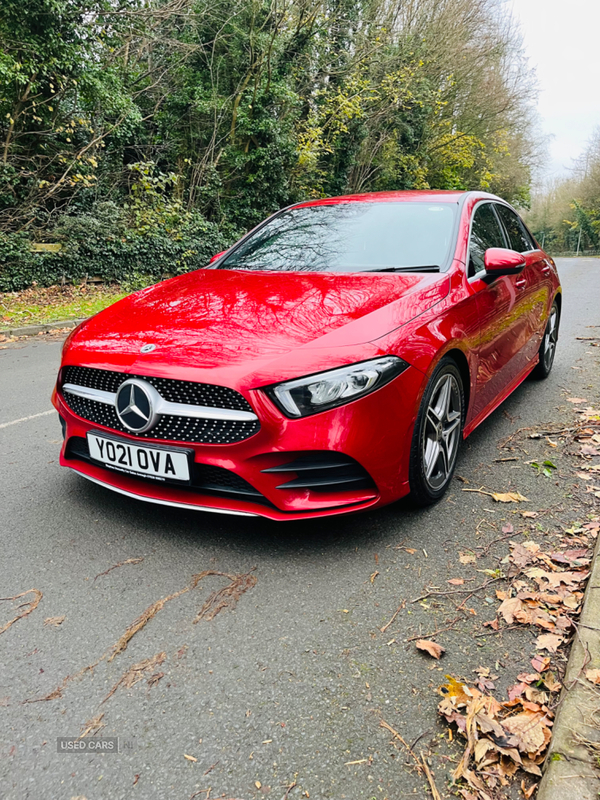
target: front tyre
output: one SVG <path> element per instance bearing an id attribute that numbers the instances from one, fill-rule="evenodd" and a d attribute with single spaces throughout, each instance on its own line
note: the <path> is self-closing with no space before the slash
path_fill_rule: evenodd
<path id="1" fill-rule="evenodd" d="M 443 496 L 451 480 L 456 464 L 458 451 L 462 435 L 465 405 L 463 381 L 454 361 L 446 356 L 440 362 L 433 374 L 422 398 L 414 430 L 411 448 L 409 472 L 411 498 L 418 506 L 426 506 L 435 503 Z"/>
<path id="2" fill-rule="evenodd" d="M 531 373 L 533 378 L 542 379 L 547 378 L 551 371 L 553 365 L 558 337 L 560 314 L 556 301 L 554 301 L 549 315 L 547 325 L 543 336 L 538 353 L 539 357 L 539 362 Z"/>

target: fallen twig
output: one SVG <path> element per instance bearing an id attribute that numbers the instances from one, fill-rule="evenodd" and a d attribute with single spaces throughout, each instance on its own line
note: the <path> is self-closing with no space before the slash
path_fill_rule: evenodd
<path id="1" fill-rule="evenodd" d="M 439 792 L 437 788 L 432 774 L 428 764 L 423 753 L 421 751 L 421 760 L 430 788 L 434 800 L 442 800 Z"/>
<path id="2" fill-rule="evenodd" d="M 385 632 L 395 620 L 400 611 L 405 607 L 406 603 L 406 599 L 404 599 L 398 607 L 394 613 L 391 618 L 384 626 L 380 628 L 380 633 L 385 633 Z"/>
<path id="3" fill-rule="evenodd" d="M 282 800 L 288 800 L 288 798 L 292 789 L 295 789 L 297 785 L 298 785 L 296 781 L 295 781 L 289 785 L 285 791 L 285 793 L 281 799 Z"/>
<path id="4" fill-rule="evenodd" d="M 441 591 L 432 590 L 421 596 L 409 602 L 414 603 L 432 596 L 442 596 L 460 593 L 469 593 L 472 595 L 482 590 L 492 583 L 505 579 L 502 577 L 496 577 L 488 580 L 478 587 L 474 589 L 471 587 L 466 587 L 462 589 L 457 589 Z M 514 537 L 514 531 L 510 535 Z"/>
<path id="5" fill-rule="evenodd" d="M 465 618 L 462 616 L 458 616 L 449 624 L 445 627 L 437 630 L 433 632 L 425 634 L 420 634 L 410 637 L 405 640 L 407 642 L 413 641 L 417 639 L 431 639 L 441 633 L 451 629 L 456 623 Z"/>
<path id="6" fill-rule="evenodd" d="M 380 720 L 380 727 L 382 727 L 390 732 L 394 738 L 398 739 L 415 761 L 420 772 L 423 768 L 419 758 L 410 746 L 399 733 L 399 732 L 392 728 L 388 723 L 383 720 Z"/>
<path id="7" fill-rule="evenodd" d="M 507 631 L 520 628 L 523 629 L 523 625 L 514 625 L 494 630 L 488 631 L 477 634 L 475 634 L 475 638 L 480 637 L 498 634 Z"/>

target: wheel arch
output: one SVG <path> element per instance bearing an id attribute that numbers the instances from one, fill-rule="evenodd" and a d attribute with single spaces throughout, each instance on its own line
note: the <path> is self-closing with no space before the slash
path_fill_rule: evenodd
<path id="1" fill-rule="evenodd" d="M 559 288 L 555 294 L 552 302 L 556 302 L 558 308 L 559 314 L 559 318 L 562 312 L 562 292 Z"/>
<path id="2" fill-rule="evenodd" d="M 471 376 L 469 364 L 466 356 L 462 350 L 458 348 L 452 348 L 445 352 L 443 357 L 449 357 L 454 361 L 461 376 L 463 383 L 463 388 L 465 396 L 465 408 L 464 412 L 466 420 L 470 402 L 471 390 Z"/>

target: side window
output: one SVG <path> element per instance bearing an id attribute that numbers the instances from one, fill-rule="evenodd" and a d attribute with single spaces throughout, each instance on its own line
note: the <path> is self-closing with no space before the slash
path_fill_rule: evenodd
<path id="1" fill-rule="evenodd" d="M 496 209 L 500 217 L 508 235 L 510 248 L 520 253 L 536 249 L 536 245 L 533 242 L 518 216 L 512 210 L 505 206 L 497 204 Z"/>
<path id="2" fill-rule="evenodd" d="M 484 255 L 486 249 L 494 247 L 506 247 L 505 240 L 491 203 L 486 203 L 477 207 L 473 216 L 469 246 L 469 256 L 468 277 L 472 276 L 484 269 Z"/>

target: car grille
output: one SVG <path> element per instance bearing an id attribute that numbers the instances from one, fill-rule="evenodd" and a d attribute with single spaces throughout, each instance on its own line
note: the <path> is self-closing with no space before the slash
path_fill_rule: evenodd
<path id="1" fill-rule="evenodd" d="M 63 369 L 62 382 L 93 389 L 116 393 L 121 383 L 131 378 L 137 377 L 153 385 L 166 401 L 177 403 L 252 412 L 252 408 L 242 395 L 228 387 L 170 379 L 126 374 L 114 371 L 76 366 L 68 366 Z M 260 430 L 260 421 L 219 420 L 163 415 L 156 426 L 149 432 L 134 434 L 141 438 L 209 444 L 228 444 L 249 438 Z M 113 406 L 64 392 L 63 399 L 75 414 L 89 421 L 123 433 L 132 434 L 121 423 Z"/>
<path id="2" fill-rule="evenodd" d="M 172 484 L 167 480 L 159 485 L 174 485 L 176 489 L 220 496 L 247 500 L 268 505 L 273 505 L 249 483 L 235 473 L 223 468 L 194 462 L 190 466 L 190 484 L 184 485 L 178 483 Z M 65 453 L 65 459 L 77 459 L 92 463 L 86 438 L 74 436 L 69 438 Z M 157 483 L 150 478 L 130 475 L 130 478 L 141 481 L 145 484 Z"/>

